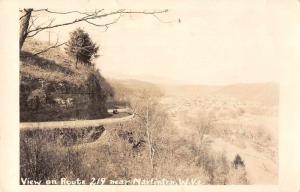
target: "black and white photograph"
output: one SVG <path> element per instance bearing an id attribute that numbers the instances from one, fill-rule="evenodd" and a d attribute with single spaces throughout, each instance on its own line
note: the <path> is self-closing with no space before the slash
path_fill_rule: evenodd
<path id="1" fill-rule="evenodd" d="M 293 184 L 299 177 L 296 156 L 296 129 L 299 124 L 297 117 L 297 102 L 300 65 L 299 64 L 300 38 L 294 38 L 300 33 L 300 2 L 296 0 L 281 1 L 257 0 L 212 1 L 162 2 L 132 4 L 117 0 L 107 4 L 91 0 L 81 0 L 73 3 L 50 1 L 36 4 L 22 2 L 14 8 L 15 25 L 14 36 L 16 63 L 8 63 L 16 66 L 15 83 L 11 84 L 17 89 L 14 96 L 16 127 L 6 127 L 4 120 L 2 126 L 7 130 L 14 129 L 16 152 L 17 160 L 15 185 L 22 187 L 42 185 L 46 186 L 92 186 L 99 190 L 106 186 L 118 186 L 125 190 L 127 186 L 165 186 L 202 187 L 206 186 L 243 187 L 259 186 L 274 187 L 286 186 L 291 191 L 300 190 L 299 185 Z M 7 100 L 3 100 L 3 109 L 11 110 Z M 4 139 L 2 147 L 7 151 L 5 143 L 11 139 Z M 7 50 L 1 47 L 1 54 L 6 55 Z M 6 74 L 0 85 L 5 84 Z M 10 11 L 4 11 L 2 18 Z M 4 25 L 10 25 L 7 19 Z"/>

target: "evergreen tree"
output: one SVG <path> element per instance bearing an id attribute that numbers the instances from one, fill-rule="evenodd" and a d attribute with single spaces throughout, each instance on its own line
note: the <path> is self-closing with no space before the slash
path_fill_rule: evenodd
<path id="1" fill-rule="evenodd" d="M 93 59 L 98 57 L 97 53 L 99 49 L 99 46 L 95 45 L 97 44 L 93 42 L 92 41 L 88 33 L 87 33 L 83 30 L 81 28 L 77 28 L 76 30 L 70 33 L 70 38 L 66 45 L 67 45 L 65 49 L 66 53 L 72 57 L 76 60 L 76 61 L 75 65 L 77 69 L 77 63 L 79 62 L 90 66 L 92 65 L 92 61 Z"/>

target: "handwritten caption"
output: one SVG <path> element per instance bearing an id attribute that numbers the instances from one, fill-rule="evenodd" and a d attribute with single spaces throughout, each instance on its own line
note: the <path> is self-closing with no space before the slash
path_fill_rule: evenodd
<path id="1" fill-rule="evenodd" d="M 45 180 L 35 180 L 28 178 L 21 178 L 21 182 L 20 180 L 21 185 L 200 185 L 204 183 L 199 179 L 180 179 L 176 180 L 160 179 L 146 179 L 136 178 L 127 180 L 125 179 L 114 180 L 105 178 L 100 178 L 92 177 L 89 181 L 78 178 L 76 179 L 72 179 L 62 178 L 58 180 L 57 179 Z"/>

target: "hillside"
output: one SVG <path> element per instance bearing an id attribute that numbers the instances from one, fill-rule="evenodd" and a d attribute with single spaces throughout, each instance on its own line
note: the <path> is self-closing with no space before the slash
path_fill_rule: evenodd
<path id="1" fill-rule="evenodd" d="M 80 65 L 76 68 L 72 59 L 64 53 L 63 48 L 55 48 L 38 55 L 34 54 L 50 46 L 46 43 L 32 40 L 28 40 L 23 46 L 23 50 L 20 55 L 20 117 L 21 121 L 45 121 L 58 120 L 81 119 L 88 119 L 101 118 L 107 116 L 106 101 L 107 96 L 113 95 L 113 90 L 99 72 L 91 67 Z"/>
<path id="2" fill-rule="evenodd" d="M 242 84 L 236 84 L 221 86 L 197 85 L 191 85 L 169 86 L 164 86 L 165 91 L 172 95 L 187 97 L 193 96 L 200 97 L 223 97 L 235 99 L 244 102 L 249 102 L 258 104 L 262 104 L 268 106 L 274 106 L 278 105 L 279 101 L 279 85 L 275 83 L 264 83 Z"/>
<path id="3" fill-rule="evenodd" d="M 278 105 L 279 101 L 279 85 L 275 83 L 258 83 L 254 84 L 238 84 L 226 86 L 220 89 L 216 92 L 217 94 L 226 96 L 233 97 L 242 101 L 254 102 L 265 105 L 270 106 Z"/>

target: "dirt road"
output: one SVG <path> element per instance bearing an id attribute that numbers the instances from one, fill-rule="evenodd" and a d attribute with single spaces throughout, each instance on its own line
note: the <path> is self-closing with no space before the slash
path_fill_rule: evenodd
<path id="1" fill-rule="evenodd" d="M 117 118 L 113 117 L 103 119 L 89 120 L 81 120 L 65 121 L 61 121 L 41 122 L 28 122 L 20 123 L 20 128 L 21 130 L 36 129 L 42 129 L 71 128 L 72 128 L 93 127 L 101 125 L 105 125 L 115 123 L 119 123 L 128 121 L 134 118 L 134 114 L 131 113 L 129 109 L 119 109 L 117 110 L 121 113 L 125 113 L 128 115 L 126 116 Z M 109 112 L 113 110 L 108 110 L 108 112 Z"/>

